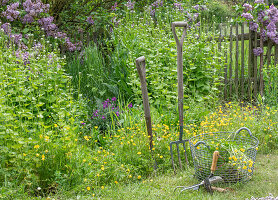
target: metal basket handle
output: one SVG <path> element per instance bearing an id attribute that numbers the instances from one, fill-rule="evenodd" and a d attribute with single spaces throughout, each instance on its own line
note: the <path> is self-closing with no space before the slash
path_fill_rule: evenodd
<path id="1" fill-rule="evenodd" d="M 250 137 L 254 137 L 253 136 L 251 132 L 248 128 L 244 127 L 240 128 L 239 130 L 237 130 L 235 135 L 236 135 L 242 131 L 243 130 L 245 130 L 249 133 Z"/>
<path id="2" fill-rule="evenodd" d="M 210 151 L 210 146 L 208 145 L 203 141 L 198 141 L 194 146 L 195 148 L 199 146 L 201 144 L 205 145 Z"/>

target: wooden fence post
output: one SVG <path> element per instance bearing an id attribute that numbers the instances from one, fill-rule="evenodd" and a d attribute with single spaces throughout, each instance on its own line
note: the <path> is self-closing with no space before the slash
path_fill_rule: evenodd
<path id="1" fill-rule="evenodd" d="M 243 100 L 244 96 L 244 66 L 245 68 L 244 60 L 245 62 L 244 57 L 244 23 L 242 23 L 241 28 L 241 84 L 240 82 L 241 88 L 241 100 Z"/>
<path id="2" fill-rule="evenodd" d="M 237 98 L 238 96 L 238 71 L 239 65 L 238 67 L 239 63 L 238 61 L 239 55 L 239 42 L 238 27 L 238 23 L 236 23 L 236 52 L 235 67 L 235 91 Z"/>
<path id="3" fill-rule="evenodd" d="M 225 58 L 224 73 L 224 100 L 227 100 L 227 94 L 228 88 L 227 90 L 228 84 L 228 64 L 227 66 L 228 57 L 227 48 L 228 50 L 227 46 L 228 48 L 227 44 L 228 45 L 226 42 L 225 49 L 225 56 L 224 54 Z M 224 33 L 225 41 L 227 36 L 227 31 L 228 25 L 226 25 L 224 29 Z"/>
<path id="4" fill-rule="evenodd" d="M 257 86 L 257 57 L 258 56 L 254 55 L 254 72 L 253 91 L 255 99 L 257 95 L 257 89 L 258 91 Z M 255 37 L 254 44 L 254 45 L 257 49 L 258 43 L 257 37 L 257 33 L 256 31 L 254 35 L 255 35 L 254 39 Z"/>
<path id="5" fill-rule="evenodd" d="M 260 72 L 259 70 L 260 76 L 260 87 L 259 87 L 261 98 L 263 95 L 263 83 L 264 85 L 263 80 L 263 75 L 262 71 L 263 67 L 263 54 L 264 50 L 260 56 Z M 263 51 L 264 46 L 263 48 L 263 40 L 262 35 L 263 33 L 261 28 L 260 35 L 260 47 Z"/>
<path id="6" fill-rule="evenodd" d="M 231 24 L 230 27 L 230 59 L 229 74 L 229 97 L 231 101 L 232 93 L 232 81 L 233 83 L 232 78 L 232 65 L 233 61 L 232 57 L 233 45 L 233 37 L 232 30 L 233 26 Z"/>

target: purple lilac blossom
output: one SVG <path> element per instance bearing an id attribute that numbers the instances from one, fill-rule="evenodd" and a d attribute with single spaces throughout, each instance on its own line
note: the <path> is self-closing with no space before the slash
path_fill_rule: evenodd
<path id="1" fill-rule="evenodd" d="M 260 11 L 258 14 L 258 18 L 257 18 L 260 23 L 261 21 L 261 23 L 265 21 L 264 18 L 266 15 L 267 14 L 263 11 Z"/>
<path id="2" fill-rule="evenodd" d="M 23 7 L 25 11 L 29 14 L 34 17 L 37 16 L 42 13 L 48 13 L 49 11 L 50 5 L 48 4 L 44 4 L 40 1 L 42 0 L 35 0 L 37 1 L 33 3 L 31 0 L 27 0 L 23 3 Z"/>
<path id="3" fill-rule="evenodd" d="M 276 23 L 278 20 L 278 9 L 273 5 L 271 5 L 269 9 L 267 11 L 268 16 L 270 21 Z"/>
<path id="4" fill-rule="evenodd" d="M 57 26 L 53 23 L 54 19 L 54 17 L 45 17 L 47 18 L 42 18 L 38 20 L 39 25 L 41 25 L 41 26 L 44 30 L 46 32 L 47 36 L 55 36 L 55 31 L 57 30 Z"/>
<path id="5" fill-rule="evenodd" d="M 258 48 L 254 48 L 253 51 L 253 52 L 255 56 L 259 56 L 263 53 L 263 49 L 259 47 Z"/>
<path id="6" fill-rule="evenodd" d="M 265 29 L 261 29 L 260 37 L 261 36 L 264 42 L 265 40 L 266 42 L 267 37 L 266 36 L 266 30 Z"/>
<path id="7" fill-rule="evenodd" d="M 258 24 L 256 22 L 250 21 L 249 26 L 250 30 L 255 31 L 257 31 L 258 27 Z"/>
<path id="8" fill-rule="evenodd" d="M 251 5 L 247 3 L 246 3 L 242 6 L 245 8 L 245 12 L 250 11 L 253 9 L 252 5 Z"/>
<path id="9" fill-rule="evenodd" d="M 135 1 L 133 2 L 130 0 L 125 4 L 126 6 L 129 10 L 133 10 L 134 9 Z"/>
<path id="10" fill-rule="evenodd" d="M 260 4 L 260 3 L 264 3 L 264 0 L 255 0 L 254 4 L 255 3 Z"/>
<path id="11" fill-rule="evenodd" d="M 95 22 L 94 21 L 92 18 L 92 16 L 89 16 L 86 21 L 87 21 L 89 24 L 94 25 Z"/>
<path id="12" fill-rule="evenodd" d="M 243 13 L 241 16 L 247 19 L 248 20 L 254 19 L 253 18 L 253 16 L 249 13 Z"/>
<path id="13" fill-rule="evenodd" d="M 9 1 L 10 0 L 2 0 L 1 3 L 2 6 L 6 5 Z"/>
<path id="14" fill-rule="evenodd" d="M 267 35 L 270 39 L 274 40 L 274 38 L 275 38 L 277 34 L 276 30 L 276 26 L 274 22 L 271 21 L 267 26 L 266 28 L 267 30 Z"/>
<path id="15" fill-rule="evenodd" d="M 34 19 L 31 15 L 27 14 L 20 20 L 25 24 L 30 24 L 34 22 Z"/>
<path id="16" fill-rule="evenodd" d="M 20 12 L 16 10 L 19 6 L 19 3 L 18 2 L 7 6 L 7 10 L 2 12 L 3 16 L 4 16 L 8 19 L 6 20 L 13 21 L 19 17 Z"/>

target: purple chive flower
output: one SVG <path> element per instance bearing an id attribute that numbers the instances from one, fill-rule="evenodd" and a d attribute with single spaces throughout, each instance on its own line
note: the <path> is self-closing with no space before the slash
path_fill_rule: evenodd
<path id="1" fill-rule="evenodd" d="M 258 48 L 254 48 L 253 51 L 253 52 L 255 56 L 259 56 L 263 53 L 263 49 L 259 47 Z"/>
<path id="2" fill-rule="evenodd" d="M 81 125 L 85 125 L 84 121 L 83 123 L 82 121 Z"/>
<path id="3" fill-rule="evenodd" d="M 198 18 L 199 14 L 200 13 L 194 13 L 193 17 L 193 21 L 194 21 Z"/>
<path id="4" fill-rule="evenodd" d="M 155 14 L 156 10 L 154 9 L 150 9 L 150 14 L 151 16 L 155 16 Z"/>
<path id="5" fill-rule="evenodd" d="M 11 25 L 9 23 L 5 23 L 0 27 L 4 30 L 5 34 L 9 35 L 10 33 L 11 35 Z"/>
<path id="6" fill-rule="evenodd" d="M 258 27 L 258 24 L 256 22 L 250 21 L 249 26 L 250 30 L 255 31 L 257 31 Z"/>
<path id="7" fill-rule="evenodd" d="M 184 9 L 181 4 L 182 3 L 174 3 L 174 8 L 180 10 L 178 11 L 183 12 L 184 10 Z"/>
<path id="8" fill-rule="evenodd" d="M 252 5 L 251 5 L 247 3 L 246 3 L 242 6 L 245 8 L 245 12 L 250 11 L 253 9 Z"/>
<path id="9" fill-rule="evenodd" d="M 111 7 L 112 11 L 116 11 L 118 6 L 118 5 L 116 1 L 115 4 Z"/>
<path id="10" fill-rule="evenodd" d="M 110 100 L 112 101 L 116 101 L 116 97 L 114 97 Z"/>
<path id="11" fill-rule="evenodd" d="M 133 106 L 131 102 L 128 106 L 130 108 L 134 107 Z"/>
<path id="12" fill-rule="evenodd" d="M 87 21 L 89 24 L 94 25 L 95 22 L 94 21 L 92 18 L 92 16 L 89 16 L 86 21 Z"/>
<path id="13" fill-rule="evenodd" d="M 197 4 L 198 5 L 193 6 L 194 9 L 198 11 L 200 8 L 201 7 Z"/>
<path id="14" fill-rule="evenodd" d="M 22 38 L 22 34 L 14 34 L 9 37 L 13 40 L 14 43 L 18 45 L 20 42 Z"/>
<path id="15" fill-rule="evenodd" d="M 200 22 L 196 23 L 196 26 L 199 27 L 200 26 Z"/>
<path id="16" fill-rule="evenodd" d="M 253 16 L 249 13 L 243 13 L 241 16 L 248 20 L 254 19 L 253 18 Z"/>
<path id="17" fill-rule="evenodd" d="M 103 117 L 101 118 L 105 120 L 107 118 L 105 116 L 101 116 Z"/>
<path id="18" fill-rule="evenodd" d="M 207 5 L 201 5 L 200 8 L 200 10 L 205 11 L 209 9 L 205 6 Z"/>
<path id="19" fill-rule="evenodd" d="M 134 9 L 135 1 L 133 2 L 130 0 L 125 4 L 126 6 L 129 10 L 133 10 Z"/>
<path id="20" fill-rule="evenodd" d="M 117 110 L 116 115 L 119 116 L 119 111 L 118 112 Z"/>
<path id="21" fill-rule="evenodd" d="M 255 0 L 254 4 L 255 3 L 260 4 L 260 3 L 264 3 L 264 0 Z"/>

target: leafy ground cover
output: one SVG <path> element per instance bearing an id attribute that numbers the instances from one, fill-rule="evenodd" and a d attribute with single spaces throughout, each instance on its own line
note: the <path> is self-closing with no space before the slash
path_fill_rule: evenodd
<path id="1" fill-rule="evenodd" d="M 219 193 L 215 192 L 212 196 L 209 194 L 202 188 L 197 191 L 189 191 L 179 194 L 178 192 L 174 192 L 174 188 L 179 185 L 190 186 L 199 182 L 193 177 L 194 169 L 190 167 L 174 175 L 172 171 L 162 174 L 158 173 L 151 176 L 136 183 L 132 182 L 123 185 L 119 184 L 114 184 L 114 185 L 92 191 L 85 188 L 83 189 L 87 191 L 82 194 L 76 195 L 75 193 L 67 192 L 62 192 L 55 195 L 51 195 L 41 199 L 166 199 L 164 198 L 171 199 L 250 199 L 253 197 L 257 198 L 270 196 L 271 193 L 274 197 L 278 196 L 277 189 L 278 185 L 277 184 L 276 178 L 278 174 L 277 162 L 278 158 L 276 154 L 266 154 L 268 155 L 259 154 L 257 158 L 255 176 L 248 183 L 233 185 L 225 185 L 224 187 L 230 188 L 230 191 L 226 193 Z M 32 199 L 39 199 L 37 198 L 29 198 Z"/>

